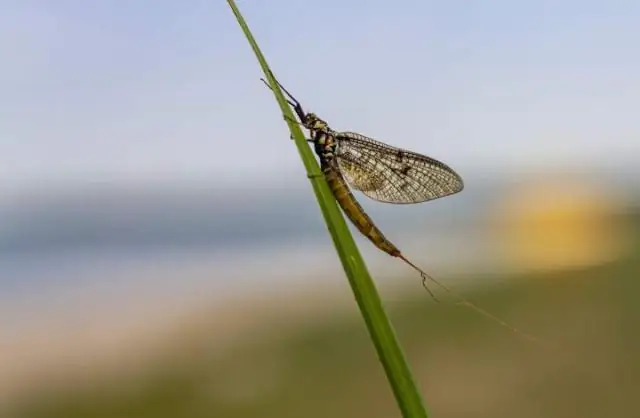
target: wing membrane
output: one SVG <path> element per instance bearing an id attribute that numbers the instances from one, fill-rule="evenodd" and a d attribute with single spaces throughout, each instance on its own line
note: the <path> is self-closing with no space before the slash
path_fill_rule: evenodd
<path id="1" fill-rule="evenodd" d="M 401 204 L 422 202 L 439 198 L 456 193 L 462 190 L 464 186 L 461 177 L 445 164 L 432 158 L 409 151 L 394 147 L 353 132 L 341 132 L 336 134 L 339 145 L 336 154 L 338 165 L 348 183 L 355 189 L 360 191 L 370 198 L 381 202 Z"/>

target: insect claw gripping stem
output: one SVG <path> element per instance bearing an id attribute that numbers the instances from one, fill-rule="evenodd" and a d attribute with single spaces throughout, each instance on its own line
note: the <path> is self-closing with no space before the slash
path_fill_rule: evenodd
<path id="1" fill-rule="evenodd" d="M 301 125 L 302 124 L 298 121 L 286 115 L 284 115 L 284 120 L 288 122 L 291 122 L 295 124 Z"/>

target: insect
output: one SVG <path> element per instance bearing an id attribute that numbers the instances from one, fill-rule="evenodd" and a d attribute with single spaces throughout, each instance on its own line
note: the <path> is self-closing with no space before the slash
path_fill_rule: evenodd
<path id="1" fill-rule="evenodd" d="M 292 105 L 300 121 L 292 121 L 300 124 L 310 131 L 312 137 L 306 141 L 313 144 L 315 152 L 319 159 L 322 172 L 336 200 L 344 212 L 357 229 L 377 247 L 390 255 L 401 259 L 419 272 L 423 278 L 423 286 L 433 295 L 426 285 L 426 280 L 432 278 L 407 259 L 401 252 L 380 230 L 358 202 L 348 186 L 361 192 L 370 198 L 381 202 L 397 204 L 408 204 L 425 202 L 460 192 L 464 186 L 462 178 L 451 168 L 438 160 L 413 152 L 391 146 L 354 132 L 338 132 L 330 128 L 326 122 L 313 113 L 305 113 L 301 105 L 283 86 L 279 84 L 288 97 L 288 103 Z M 270 88 L 267 81 L 261 80 Z"/>
<path id="2" fill-rule="evenodd" d="M 424 202 L 455 194 L 463 190 L 464 183 L 460 175 L 444 163 L 427 156 L 388 145 L 358 133 L 335 131 L 323 120 L 313 113 L 305 113 L 300 103 L 280 83 L 276 81 L 288 97 L 287 101 L 293 108 L 299 120 L 286 119 L 301 125 L 309 131 L 311 136 L 307 141 L 313 144 L 314 150 L 319 160 L 322 172 L 334 197 L 346 215 L 362 234 L 368 238 L 376 247 L 394 257 L 399 258 L 421 274 L 423 286 L 436 301 L 435 294 L 426 286 L 426 281 L 430 280 L 447 292 L 456 296 L 463 304 L 531 340 L 540 343 L 538 339 L 522 332 L 473 304 L 429 275 L 406 258 L 401 252 L 380 230 L 358 202 L 348 186 L 361 192 L 370 198 L 381 202 L 397 204 L 410 204 Z M 265 80 L 261 79 L 267 87 L 272 88 Z"/>

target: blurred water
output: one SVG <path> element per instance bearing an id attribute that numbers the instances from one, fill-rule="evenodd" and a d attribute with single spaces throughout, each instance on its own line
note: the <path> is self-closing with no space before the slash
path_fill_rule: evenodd
<path id="1" fill-rule="evenodd" d="M 281 187 L 247 188 L 238 190 L 200 189 L 188 186 L 168 188 L 72 188 L 49 191 L 45 193 L 25 192 L 12 199 L 5 199 L 0 207 L 0 286 L 3 296 L 41 286 L 60 286 L 111 274 L 115 276 L 152 266 L 159 270 L 186 265 L 218 265 L 220 274 L 211 280 L 218 281 L 236 265 L 261 259 L 284 258 L 294 248 L 312 261 L 315 255 L 331 253 L 330 242 L 312 193 L 303 182 Z M 384 231 L 404 248 L 429 248 L 429 261 L 437 264 L 451 257 L 462 243 L 477 260 L 483 247 L 482 236 L 475 237 L 509 190 L 518 188 L 518 176 L 486 175 L 478 179 L 471 176 L 463 193 L 424 205 L 380 205 L 360 196 L 365 207 Z M 617 167 L 615 171 L 597 176 L 599 187 L 614 196 L 621 196 L 630 204 L 638 199 L 637 177 L 626 174 L 624 167 Z M 376 252 L 367 241 L 362 249 L 371 255 Z M 586 184 L 596 184 L 585 177 Z"/>
<path id="2" fill-rule="evenodd" d="M 0 210 L 0 286 L 5 290 L 15 287 L 59 282 L 65 277 L 82 275 L 106 268 L 127 269 L 159 262 L 163 263 L 223 259 L 235 254 L 244 254 L 249 257 L 294 243 L 300 248 L 308 247 L 311 254 L 315 242 L 327 242 L 327 233 L 310 189 L 283 190 L 191 191 L 188 186 L 183 189 L 151 190 L 61 190 L 57 193 L 27 195 L 8 202 Z M 403 208 L 402 215 L 380 208 L 379 220 L 390 228 L 411 229 L 416 226 L 427 229 L 429 223 L 417 208 Z M 437 234 L 448 228 L 460 227 L 472 218 L 465 216 L 438 216 L 438 203 L 430 212 L 431 230 Z M 441 215 L 451 208 L 453 202 L 444 202 L 439 211 Z"/>

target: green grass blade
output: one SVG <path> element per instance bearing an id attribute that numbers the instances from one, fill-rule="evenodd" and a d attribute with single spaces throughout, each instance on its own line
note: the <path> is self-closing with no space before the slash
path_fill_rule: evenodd
<path id="1" fill-rule="evenodd" d="M 341 212 L 322 174 L 318 163 L 299 126 L 291 121 L 287 121 L 290 130 L 306 170 L 308 174 L 326 223 L 370 335 L 404 418 L 428 417 L 422 400 L 394 331 L 381 303 L 380 297 Z M 296 120 L 281 90 L 273 78 L 272 73 L 265 59 L 242 16 L 233 0 L 227 1 L 252 48 L 269 83 L 273 88 L 273 92 L 284 116 Z"/>

